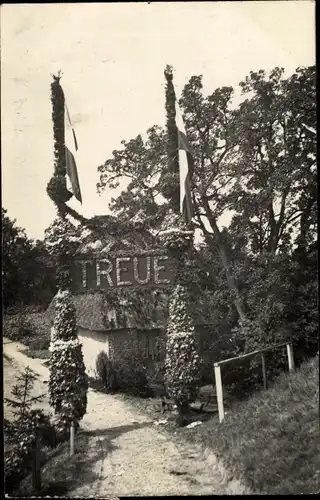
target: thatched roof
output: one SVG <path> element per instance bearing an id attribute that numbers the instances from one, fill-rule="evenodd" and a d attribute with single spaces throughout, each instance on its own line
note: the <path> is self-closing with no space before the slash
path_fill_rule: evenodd
<path id="1" fill-rule="evenodd" d="M 132 292 L 132 296 L 125 297 L 121 292 L 116 294 L 98 293 L 100 292 L 79 294 L 74 296 L 74 303 L 77 313 L 77 323 L 79 327 L 95 331 L 109 331 L 127 328 L 150 329 L 157 328 L 162 328 L 166 325 L 167 305 L 167 299 L 164 295 L 160 295 L 158 291 L 148 290 L 138 296 L 136 291 Z M 47 309 L 47 314 L 50 321 L 54 321 L 55 307 L 55 297 Z"/>
<path id="2" fill-rule="evenodd" d="M 149 288 L 143 288 L 130 290 L 122 289 L 111 292 L 98 292 L 78 294 L 74 296 L 74 303 L 77 314 L 77 325 L 85 329 L 96 331 L 113 331 L 126 328 L 147 329 L 161 329 L 166 327 L 168 316 L 168 311 L 169 291 Z M 210 303 L 207 303 L 201 295 L 197 295 L 190 304 L 190 312 L 196 325 L 209 326 L 212 312 L 212 307 Z M 47 309 L 47 316 L 50 321 L 54 321 L 55 309 L 55 297 Z"/>

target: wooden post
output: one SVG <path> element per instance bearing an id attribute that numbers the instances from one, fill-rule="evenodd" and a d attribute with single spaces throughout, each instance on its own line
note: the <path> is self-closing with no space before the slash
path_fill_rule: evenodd
<path id="1" fill-rule="evenodd" d="M 33 452 L 32 473 L 32 485 L 33 489 L 37 492 L 39 492 L 41 488 L 41 478 L 40 457 L 40 438 L 39 431 L 36 427 L 35 432 L 34 447 Z"/>
<path id="2" fill-rule="evenodd" d="M 293 353 L 293 349 L 292 344 L 287 344 L 287 351 L 288 359 L 289 371 L 292 372 L 295 370 L 294 360 Z"/>
<path id="3" fill-rule="evenodd" d="M 74 422 L 72 422 L 70 428 L 70 456 L 73 456 L 74 454 L 74 441 L 75 433 Z"/>
<path id="4" fill-rule="evenodd" d="M 221 372 L 221 368 L 218 363 L 214 365 L 215 377 L 216 391 L 218 407 L 219 416 L 219 420 L 220 424 L 223 421 L 224 417 L 224 413 L 223 394 L 222 383 Z"/>
<path id="5" fill-rule="evenodd" d="M 266 391 L 267 387 L 267 381 L 266 366 L 265 355 L 263 352 L 261 355 L 262 366 L 263 382 L 264 388 Z"/>

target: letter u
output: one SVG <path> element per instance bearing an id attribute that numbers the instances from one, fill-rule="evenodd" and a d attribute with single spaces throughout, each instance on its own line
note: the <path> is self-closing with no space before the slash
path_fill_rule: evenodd
<path id="1" fill-rule="evenodd" d="M 148 256 L 146 259 L 146 265 L 147 269 L 146 273 L 146 277 L 145 279 L 141 279 L 139 275 L 138 262 L 138 258 L 136 257 L 135 256 L 133 260 L 134 268 L 134 280 L 141 285 L 146 284 L 150 281 L 151 271 L 151 258 Z"/>

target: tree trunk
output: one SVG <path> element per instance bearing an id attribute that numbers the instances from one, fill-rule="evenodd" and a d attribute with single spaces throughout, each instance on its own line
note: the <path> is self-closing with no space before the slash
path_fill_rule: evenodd
<path id="1" fill-rule="evenodd" d="M 270 272 L 272 267 L 273 257 L 276 253 L 283 229 L 284 218 L 285 214 L 286 200 L 288 193 L 288 188 L 282 193 L 281 206 L 278 221 L 276 221 L 274 214 L 273 206 L 273 202 L 270 200 L 269 209 L 269 216 L 270 234 L 267 249 L 268 247 L 269 258 L 267 270 L 268 274 Z"/>
<path id="2" fill-rule="evenodd" d="M 294 253 L 301 256 L 305 253 L 307 245 L 307 236 L 311 223 L 310 217 L 312 208 L 315 202 L 316 202 L 316 198 L 313 197 L 308 199 L 304 210 L 301 215 L 300 224 L 300 233 L 297 239 L 298 244 L 296 249 Z"/>
<path id="3" fill-rule="evenodd" d="M 242 321 L 246 318 L 245 310 L 242 302 L 239 290 L 234 277 L 232 273 L 231 267 L 225 246 L 219 229 L 215 217 L 211 213 L 209 205 L 208 200 L 204 199 L 203 201 L 207 216 L 208 219 L 214 234 L 215 239 L 217 243 L 223 267 L 225 271 L 229 288 L 235 297 L 234 302 L 237 311 L 239 316 Z"/>

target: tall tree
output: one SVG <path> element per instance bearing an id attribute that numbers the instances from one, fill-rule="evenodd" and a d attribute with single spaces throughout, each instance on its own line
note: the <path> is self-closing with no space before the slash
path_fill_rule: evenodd
<path id="1" fill-rule="evenodd" d="M 10 307 L 15 307 L 26 304 L 34 304 L 46 306 L 52 298 L 55 292 L 54 263 L 44 245 L 40 240 L 34 241 L 28 238 L 24 230 L 16 225 L 16 220 L 12 220 L 8 217 L 6 209 L 2 208 L 2 241 L 3 263 L 2 273 L 3 283 L 3 303 L 5 308 Z"/>
<path id="2" fill-rule="evenodd" d="M 245 99 L 236 110 L 232 105 L 233 89 L 229 87 L 219 88 L 205 98 L 203 94 L 202 76 L 192 76 L 184 89 L 179 104 L 182 109 L 185 123 L 195 162 L 193 181 L 193 191 L 195 210 L 195 225 L 201 231 L 209 251 L 215 257 L 218 249 L 240 319 L 252 316 L 253 301 L 243 296 L 248 274 L 255 268 L 254 258 L 261 256 L 261 271 L 260 282 L 267 283 L 266 276 L 271 272 L 275 280 L 272 289 L 276 289 L 275 273 L 279 272 L 278 253 L 285 253 L 289 257 L 295 245 L 302 247 L 305 233 L 309 245 L 315 238 L 315 138 L 302 128 L 302 123 L 315 127 L 315 67 L 299 68 L 290 78 L 284 78 L 282 69 L 276 68 L 267 75 L 265 71 L 253 72 L 241 83 Z M 130 180 L 126 190 L 111 205 L 111 209 L 122 217 L 133 217 L 138 208 L 146 226 L 159 227 L 170 202 L 163 202 L 161 177 L 158 172 L 165 171 L 166 146 L 168 142 L 166 133 L 157 126 L 149 130 L 147 140 L 143 141 L 141 137 L 123 143 L 123 149 L 114 152 L 112 157 L 99 167 L 100 179 L 99 187 L 100 193 L 121 177 L 126 177 Z M 221 230 L 219 221 L 223 214 L 231 214 L 231 223 L 228 229 Z M 209 266 L 205 271 L 210 273 L 213 282 L 215 278 Z M 240 258 L 241 266 L 234 264 Z"/>
<path id="3" fill-rule="evenodd" d="M 3 263 L 2 273 L 3 285 L 3 302 L 5 307 L 15 305 L 20 302 L 29 302 L 31 287 L 26 271 L 26 263 L 27 257 L 30 253 L 31 249 L 31 243 L 28 239 L 24 230 L 16 225 L 16 220 L 11 220 L 7 215 L 7 211 L 2 207 L 2 241 Z"/>
<path id="4" fill-rule="evenodd" d="M 271 270 L 273 258 L 278 251 L 286 251 L 291 247 L 292 237 L 300 225 L 300 238 L 304 240 L 312 221 L 312 210 L 316 201 L 316 158 L 315 151 L 316 141 L 315 137 L 305 132 L 302 122 L 315 124 L 316 115 L 315 76 L 314 67 L 299 70 L 288 79 L 283 79 L 283 69 L 275 68 L 267 78 L 265 71 L 253 72 L 240 84 L 244 95 L 250 95 L 240 106 L 236 113 L 237 128 L 240 133 L 238 161 L 230 166 L 229 170 L 235 180 L 234 187 L 225 195 L 225 200 L 235 212 L 230 229 L 246 235 L 249 252 L 268 255 L 268 265 Z"/>

